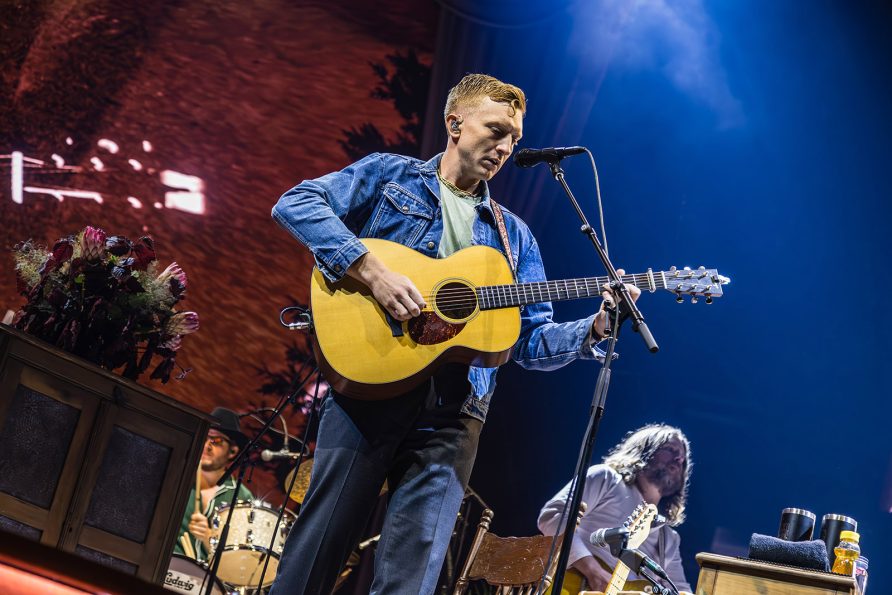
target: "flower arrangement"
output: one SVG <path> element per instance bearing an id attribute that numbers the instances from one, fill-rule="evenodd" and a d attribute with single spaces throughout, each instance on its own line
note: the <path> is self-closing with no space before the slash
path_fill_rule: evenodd
<path id="1" fill-rule="evenodd" d="M 122 236 L 108 236 L 103 230 L 87 226 L 80 234 L 59 239 L 50 251 L 40 247 L 28 240 L 14 249 L 18 288 L 28 301 L 15 315 L 12 326 L 111 370 L 123 367 L 123 377 L 135 379 L 149 367 L 152 357 L 156 354 L 162 358 L 150 376 L 165 383 L 169 380 L 183 336 L 198 330 L 198 315 L 194 312 L 174 310 L 174 306 L 186 296 L 187 276 L 175 261 L 159 273 L 153 242 L 147 235 L 134 242 Z M 177 378 L 182 378 L 189 370 L 184 370 Z"/>

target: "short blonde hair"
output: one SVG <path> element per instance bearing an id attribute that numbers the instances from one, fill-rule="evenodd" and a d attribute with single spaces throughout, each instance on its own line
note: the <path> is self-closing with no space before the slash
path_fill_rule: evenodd
<path id="1" fill-rule="evenodd" d="M 510 105 L 515 111 L 519 109 L 525 116 L 526 110 L 526 98 L 524 92 L 517 86 L 503 82 L 496 78 L 485 74 L 467 74 L 449 91 L 444 110 L 444 118 L 455 111 L 459 105 L 466 105 L 470 107 L 476 107 L 486 97 L 496 102 Z"/>

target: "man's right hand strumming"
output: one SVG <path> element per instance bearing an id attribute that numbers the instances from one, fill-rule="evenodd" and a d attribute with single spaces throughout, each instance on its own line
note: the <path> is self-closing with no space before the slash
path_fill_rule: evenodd
<path id="1" fill-rule="evenodd" d="M 366 253 L 355 262 L 347 271 L 347 275 L 365 284 L 371 291 L 377 302 L 394 318 L 399 321 L 405 321 L 419 315 L 426 304 L 419 291 L 409 278 L 387 268 L 374 254 Z"/>
<path id="2" fill-rule="evenodd" d="M 593 556 L 586 556 L 576 561 L 572 566 L 585 577 L 589 590 L 604 591 L 609 583 L 612 574 L 604 569 Z"/>

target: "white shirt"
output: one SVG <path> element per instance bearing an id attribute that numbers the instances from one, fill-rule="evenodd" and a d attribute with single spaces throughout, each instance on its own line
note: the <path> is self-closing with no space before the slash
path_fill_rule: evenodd
<path id="1" fill-rule="evenodd" d="M 612 555 L 607 547 L 595 546 L 589 542 L 589 537 L 596 529 L 619 527 L 644 499 L 637 486 L 624 483 L 621 476 L 606 464 L 590 466 L 587 472 L 587 478 L 582 500 L 587 506 L 587 510 L 574 534 L 568 561 L 569 566 L 585 556 L 593 555 L 602 560 L 610 569 L 616 565 L 617 558 Z M 679 548 L 681 539 L 676 531 L 667 525 L 652 529 L 646 541 L 639 547 L 640 551 L 660 564 L 679 590 L 691 592 L 691 588 L 684 575 Z M 570 487 L 569 482 L 563 489 L 544 505 L 539 515 L 538 526 L 544 535 L 553 535 L 564 527 L 558 527 Z M 629 580 L 642 579 L 635 572 L 629 572 Z"/>

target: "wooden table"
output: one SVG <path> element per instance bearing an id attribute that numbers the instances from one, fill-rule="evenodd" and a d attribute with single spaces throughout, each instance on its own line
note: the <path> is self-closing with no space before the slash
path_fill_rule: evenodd
<path id="1" fill-rule="evenodd" d="M 695 595 L 859 595 L 854 578 L 829 573 L 707 553 L 700 553 L 695 557 L 701 568 Z"/>

